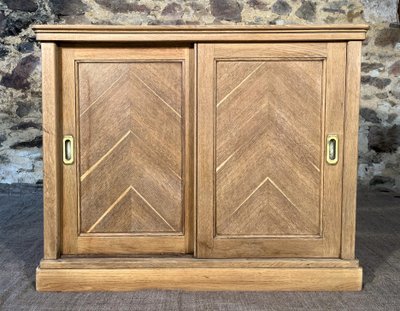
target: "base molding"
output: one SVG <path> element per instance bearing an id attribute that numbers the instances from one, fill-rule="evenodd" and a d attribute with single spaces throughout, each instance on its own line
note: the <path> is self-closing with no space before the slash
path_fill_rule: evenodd
<path id="1" fill-rule="evenodd" d="M 309 260 L 317 266 L 313 266 L 305 260 L 291 260 L 294 267 L 289 267 L 288 262 L 283 260 L 280 266 L 278 260 L 274 260 L 274 266 L 270 266 L 272 261 L 254 260 L 247 266 L 244 260 L 185 260 L 180 264 L 173 266 L 174 260 L 162 259 L 134 260 L 126 260 L 127 269 L 123 267 L 125 261 L 114 259 L 119 262 L 115 269 L 111 267 L 103 268 L 114 260 L 91 259 L 81 259 L 71 260 L 59 259 L 61 260 L 42 261 L 36 272 L 36 290 L 41 291 L 129 291 L 149 289 L 210 291 L 221 291 L 225 290 L 234 291 L 359 291 L 362 287 L 362 268 L 356 265 L 356 261 L 345 261 L 337 260 L 338 264 L 334 265 L 328 260 L 330 267 L 321 267 L 321 263 L 317 264 L 315 260 Z M 143 264 L 133 267 L 135 261 Z M 232 267 L 228 267 L 231 261 Z"/>

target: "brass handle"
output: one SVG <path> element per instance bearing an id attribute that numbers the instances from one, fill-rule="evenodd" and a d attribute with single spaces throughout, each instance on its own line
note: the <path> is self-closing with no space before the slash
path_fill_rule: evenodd
<path id="1" fill-rule="evenodd" d="M 65 135 L 63 139 L 63 163 L 66 165 L 70 165 L 74 163 L 74 139 L 72 135 Z"/>
<path id="2" fill-rule="evenodd" d="M 334 165 L 338 163 L 338 135 L 328 135 L 327 138 L 327 163 L 331 165 Z"/>

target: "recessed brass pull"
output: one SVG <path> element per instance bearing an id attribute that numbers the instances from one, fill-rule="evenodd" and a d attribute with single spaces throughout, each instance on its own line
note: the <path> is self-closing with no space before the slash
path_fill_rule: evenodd
<path id="1" fill-rule="evenodd" d="M 334 165 L 338 163 L 338 135 L 328 135 L 327 138 L 327 163 L 331 165 Z"/>
<path id="2" fill-rule="evenodd" d="M 63 163 L 66 165 L 70 165 L 74 163 L 74 140 L 72 135 L 65 135 L 63 139 Z"/>

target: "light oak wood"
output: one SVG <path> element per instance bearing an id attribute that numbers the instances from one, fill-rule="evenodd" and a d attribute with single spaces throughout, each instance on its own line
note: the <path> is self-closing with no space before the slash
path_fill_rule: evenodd
<path id="1" fill-rule="evenodd" d="M 358 132 L 360 85 L 361 63 L 361 52 L 362 42 L 349 42 L 347 45 L 347 61 L 346 84 L 345 121 L 345 125 L 343 159 L 343 186 L 342 221 L 342 238 L 341 243 L 342 247 L 341 254 L 341 258 L 346 259 L 355 259 L 356 210 L 357 178 L 358 144 Z"/>
<path id="2" fill-rule="evenodd" d="M 163 63 L 150 61 L 145 63 L 108 63 L 92 62 L 78 63 L 80 97 L 78 111 L 79 115 L 80 149 L 80 193 L 81 197 L 80 212 L 80 229 L 82 233 L 96 232 L 105 233 L 172 232 L 183 233 L 183 223 L 182 194 L 183 190 L 182 161 L 184 147 L 181 142 L 185 141 L 181 130 L 186 119 L 182 117 L 182 62 Z M 108 76 L 103 86 L 96 81 L 96 76 Z M 92 97 L 89 101 L 83 98 L 87 92 Z M 97 88 L 87 86 L 91 81 Z"/>
<path id="3" fill-rule="evenodd" d="M 123 291 L 145 289 L 214 290 L 332 290 L 347 291 L 362 290 L 362 270 L 354 256 L 358 110 L 360 79 L 361 43 L 369 26 L 363 25 L 210 26 L 164 26 L 40 25 L 34 27 L 38 40 L 42 41 L 44 150 L 44 255 L 36 274 L 38 291 Z M 74 136 L 75 159 L 72 165 L 63 165 L 61 145 L 63 135 Z M 327 165 L 326 138 L 332 134 L 338 136 L 338 164 Z"/>
<path id="4" fill-rule="evenodd" d="M 74 258 L 65 257 L 55 260 L 42 260 L 40 263 L 40 268 L 45 269 L 119 269 L 150 268 L 240 268 L 244 267 L 253 268 L 305 268 L 309 267 L 316 268 L 358 268 L 358 260 L 324 259 L 295 259 L 291 258 L 275 259 L 200 259 L 187 256 L 183 257 L 164 257 L 142 258 Z"/>
<path id="5" fill-rule="evenodd" d="M 80 144 L 78 142 L 77 137 L 75 114 L 75 105 L 77 101 L 77 93 L 75 87 L 75 60 L 69 49 L 60 46 L 61 60 L 61 76 L 62 86 L 61 97 L 63 110 L 59 113 L 62 115 L 62 131 L 61 136 L 68 135 L 75 137 L 74 144 L 75 153 L 74 156 L 75 159 L 73 165 L 66 165 L 62 164 L 62 211 L 62 242 L 60 252 L 63 254 L 76 253 L 76 237 L 78 233 L 79 216 L 78 209 L 79 192 L 78 173 L 77 169 L 79 161 L 78 157 Z"/>
<path id="6" fill-rule="evenodd" d="M 327 57 L 327 43 L 310 43 L 298 42 L 296 43 L 273 43 L 265 44 L 261 43 L 245 44 L 238 43 L 220 44 L 214 53 L 216 59 L 222 58 L 225 59 L 243 59 L 243 55 L 246 55 L 246 60 L 248 60 L 260 58 L 260 54 L 264 58 L 276 59 L 287 58 L 312 58 L 310 57 L 319 58 Z"/>
<path id="7" fill-rule="evenodd" d="M 57 259 L 60 252 L 61 228 L 60 218 L 61 210 L 61 164 L 60 131 L 59 70 L 59 49 L 55 43 L 44 43 L 41 45 L 42 51 L 42 86 L 43 90 L 42 94 L 43 102 L 46 103 L 43 107 L 43 150 L 44 172 L 43 180 L 44 186 L 43 192 L 44 208 L 44 259 Z"/>
<path id="8" fill-rule="evenodd" d="M 342 134 L 345 66 L 345 43 L 309 44 L 300 43 L 297 48 L 284 44 L 199 44 L 199 63 L 198 160 L 199 165 L 198 220 L 198 256 L 203 258 L 244 257 L 339 257 L 340 250 L 341 166 L 328 166 L 324 160 L 324 141 L 327 134 Z M 328 90 L 325 97 L 325 79 L 328 83 Z"/>
<path id="9" fill-rule="evenodd" d="M 190 138 L 192 111 L 189 105 L 190 90 L 189 81 L 189 48 L 123 48 L 101 47 L 84 49 L 72 46 L 63 46 L 64 122 L 64 134 L 73 134 L 77 139 L 75 164 L 64 167 L 64 215 L 63 254 L 99 253 L 124 254 L 169 252 L 182 254 L 193 250 L 193 245 L 191 201 L 192 147 Z"/>
<path id="10" fill-rule="evenodd" d="M 331 77 L 326 82 L 326 109 L 325 113 L 326 115 L 324 127 L 325 132 L 323 144 L 326 144 L 326 137 L 331 134 L 337 135 L 339 140 L 338 145 L 338 163 L 335 165 L 325 165 L 324 176 L 324 183 L 323 214 L 327 219 L 325 231 L 330 233 L 331 239 L 325 239 L 325 248 L 328 249 L 332 257 L 339 257 L 340 253 L 341 215 L 341 209 L 343 161 L 343 152 L 339 151 L 343 149 L 343 135 L 344 131 L 343 126 L 344 113 L 345 91 L 346 52 L 346 43 L 329 43 L 328 53 L 327 72 L 327 77 Z M 326 154 L 324 154 L 324 163 L 326 163 Z"/>
<path id="11" fill-rule="evenodd" d="M 325 41 L 364 40 L 368 25 L 342 24 L 340 25 L 297 25 L 275 26 L 180 26 L 114 26 L 92 25 L 38 25 L 34 27 L 38 41 L 81 41 L 86 42 L 93 41 L 136 42 L 134 41 L 147 42 L 208 42 L 213 41 L 220 42 L 224 42 L 287 41 Z"/>
<path id="12" fill-rule="evenodd" d="M 201 258 L 204 257 L 209 253 L 205 250 L 212 250 L 214 241 L 210 233 L 214 233 L 213 209 L 214 203 L 213 194 L 215 186 L 213 177 L 215 164 L 213 148 L 214 142 L 214 120 L 212 115 L 214 110 L 212 104 L 214 100 L 214 82 L 213 70 L 208 70 L 210 64 L 214 64 L 213 56 L 215 44 L 198 44 L 197 52 L 198 58 L 198 63 L 197 72 L 198 84 L 207 83 L 201 87 L 198 85 L 197 92 L 198 99 L 197 106 L 197 171 L 196 176 L 197 194 L 196 198 L 197 218 L 196 255 Z M 205 86 L 209 85 L 210 89 Z M 207 208 L 200 208 L 203 206 Z"/>
<path id="13" fill-rule="evenodd" d="M 254 31 L 266 31 L 283 33 L 288 32 L 311 32 L 335 30 L 346 33 L 354 31 L 364 30 L 365 31 L 369 29 L 368 24 L 350 24 L 322 24 L 318 25 L 314 24 L 270 25 L 188 25 L 159 25 L 161 26 L 153 25 L 88 25 L 61 24 L 57 25 L 34 25 L 33 28 L 37 33 L 44 32 L 52 32 L 85 31 L 108 31 L 113 32 L 124 31 L 128 32 L 135 31 L 139 32 L 156 31 L 164 32 L 165 31 L 185 32 L 189 30 L 204 31 L 212 31 L 216 33 L 235 31 L 239 32 Z"/>
<path id="14" fill-rule="evenodd" d="M 36 274 L 36 282 L 38 291 L 128 291 L 153 288 L 160 289 L 216 291 L 228 290 L 245 291 L 356 291 L 361 290 L 361 280 L 362 272 L 361 268 L 263 268 L 170 268 L 148 269 L 144 268 L 136 269 L 44 269 L 38 268 Z"/>
<path id="15" fill-rule="evenodd" d="M 186 248 L 187 252 L 196 255 L 195 243 L 196 231 L 196 176 L 195 178 L 196 170 L 196 134 L 197 136 L 196 119 L 197 81 L 196 77 L 197 71 L 197 47 L 195 44 L 189 51 L 187 56 L 189 60 L 189 64 L 186 67 L 186 76 L 189 82 L 189 87 L 186 89 L 189 100 L 189 106 L 186 110 L 185 118 L 187 122 L 185 126 L 188 130 L 185 131 L 186 135 L 186 146 L 187 154 L 185 167 L 189 168 L 186 171 L 186 182 L 184 185 L 185 189 L 185 203 L 189 208 L 185 211 L 187 214 L 185 218 L 185 228 L 190 233 L 188 236 Z"/>
<path id="16" fill-rule="evenodd" d="M 216 143 L 216 216 L 216 237 L 249 236 L 320 236 L 320 197 L 321 123 L 323 62 L 319 61 L 286 60 L 268 61 L 217 61 L 216 117 Z M 302 92 L 300 85 L 293 84 L 300 80 L 307 92 Z M 242 80 L 239 84 L 229 77 L 235 76 Z M 309 76 L 316 80 L 305 81 Z M 305 71 L 310 75 L 303 77 Z M 295 112 L 302 111 L 301 115 Z"/>

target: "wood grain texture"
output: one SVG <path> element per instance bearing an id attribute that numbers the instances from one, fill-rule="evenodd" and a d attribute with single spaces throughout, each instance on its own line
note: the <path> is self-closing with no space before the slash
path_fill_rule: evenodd
<path id="1" fill-rule="evenodd" d="M 44 43 L 41 45 L 42 53 L 42 99 L 44 103 L 43 108 L 43 150 L 44 172 L 43 180 L 44 186 L 43 192 L 44 208 L 44 259 L 56 259 L 60 253 L 61 227 L 61 221 L 60 217 L 61 211 L 61 175 L 60 168 L 61 164 L 60 149 L 60 111 L 59 88 L 59 49 L 55 43 Z"/>
<path id="2" fill-rule="evenodd" d="M 296 25 L 274 26 L 241 26 L 237 25 L 233 26 L 228 25 L 222 26 L 218 25 L 212 26 L 115 26 L 93 25 L 38 25 L 34 26 L 37 40 L 42 41 L 82 41 L 87 42 L 91 41 L 128 42 L 143 41 L 154 42 L 161 41 L 166 42 L 170 41 L 177 42 L 208 42 L 212 41 L 221 42 L 252 42 L 261 41 L 265 42 L 270 41 L 323 41 L 364 40 L 368 25 L 346 24 L 339 25 Z"/>
<path id="3" fill-rule="evenodd" d="M 44 269 L 38 268 L 36 274 L 36 290 L 41 291 L 125 291 L 147 289 L 201 290 L 214 291 L 231 290 L 252 291 L 360 291 L 362 286 L 362 268 L 279 268 L 226 268 L 222 269 L 204 268 L 198 268 L 192 269 L 188 268 L 118 269 Z"/>
<path id="4" fill-rule="evenodd" d="M 77 97 L 75 81 L 75 58 L 72 50 L 61 48 L 61 62 L 62 90 L 61 94 L 62 98 L 62 136 L 69 135 L 75 137 L 74 143 L 75 155 L 74 154 L 75 162 L 71 165 L 62 165 L 63 184 L 62 189 L 62 254 L 74 253 L 76 248 L 76 239 L 78 235 L 78 220 L 79 216 L 78 211 L 79 192 L 78 173 L 79 157 L 76 156 L 79 154 L 79 143 L 77 144 L 78 131 L 76 128 L 76 112 L 75 108 Z"/>
<path id="5" fill-rule="evenodd" d="M 38 39 L 43 40 L 44 188 L 44 258 L 37 272 L 37 289 L 41 291 L 71 291 L 161 289 L 206 290 L 361 290 L 362 271 L 354 257 L 356 169 L 360 58 L 361 40 L 365 39 L 366 25 L 216 26 L 116 26 L 42 25 L 35 27 Z M 59 142 L 64 134 L 75 136 L 76 161 L 71 165 L 62 165 Z M 337 165 L 326 165 L 325 140 L 330 133 L 339 136 L 339 161 Z"/>
<path id="6" fill-rule="evenodd" d="M 217 62 L 216 137 L 216 235 L 320 235 L 320 196 L 321 170 L 320 156 L 321 129 L 323 62 L 319 61 L 283 61 L 241 62 L 238 68 L 231 65 L 237 61 Z M 224 78 L 236 75 L 242 82 Z M 303 87 L 292 87 L 300 80 Z"/>
<path id="7" fill-rule="evenodd" d="M 326 115 L 324 127 L 325 131 L 324 140 L 330 134 L 334 134 L 339 137 L 338 148 L 338 163 L 335 165 L 325 165 L 324 174 L 323 205 L 324 233 L 325 237 L 324 244 L 325 253 L 330 257 L 340 257 L 340 252 L 341 220 L 343 164 L 343 138 L 345 91 L 346 61 L 346 43 L 328 43 L 328 50 L 327 74 L 326 91 Z"/>
<path id="8" fill-rule="evenodd" d="M 64 199 L 64 254 L 87 253 L 106 253 L 123 254 L 146 253 L 156 254 L 161 252 L 184 253 L 193 249 L 192 228 L 189 223 L 192 213 L 189 209 L 192 196 L 190 182 L 192 173 L 190 158 L 192 145 L 188 141 L 191 129 L 190 119 L 193 112 L 189 107 L 189 48 L 116 48 L 104 47 L 83 49 L 66 46 L 63 50 L 63 72 L 65 84 L 64 100 L 66 105 L 64 128 L 64 133 L 71 133 L 77 137 L 77 159 L 74 165 L 64 167 L 65 182 Z M 75 107 L 75 96 L 78 103 Z"/>
<path id="9" fill-rule="evenodd" d="M 143 225 L 136 223 L 147 209 L 147 232 L 182 232 L 182 185 L 182 152 L 183 130 L 184 125 L 181 106 L 184 98 L 182 83 L 182 62 L 160 63 L 151 62 L 141 63 L 122 63 L 79 63 L 80 164 L 81 194 L 81 232 L 109 232 L 106 222 L 114 232 L 143 232 Z M 96 78 L 101 72 L 103 76 L 108 76 L 107 83 L 99 86 L 96 82 Z M 124 193 L 129 196 L 129 202 L 120 196 Z M 125 203 L 125 210 L 120 206 Z M 137 230 L 135 224 L 142 228 Z M 131 224 L 128 231 L 127 223 Z M 92 90 L 91 83 L 95 86 Z"/>
<path id="10" fill-rule="evenodd" d="M 324 259 L 283 259 L 213 259 L 200 259 L 191 257 L 189 255 L 181 257 L 133 258 L 62 258 L 55 260 L 42 260 L 40 263 L 40 268 L 45 269 L 117 269 L 152 268 L 355 268 L 359 267 L 358 260 Z"/>
<path id="11" fill-rule="evenodd" d="M 198 175 L 198 253 L 201 258 L 249 257 L 338 257 L 340 249 L 339 233 L 340 220 L 341 172 L 340 166 L 330 168 L 330 173 L 325 173 L 324 150 L 324 139 L 329 130 L 342 134 L 343 120 L 344 82 L 345 55 L 342 45 L 332 46 L 313 44 L 308 47 L 303 44 L 296 50 L 282 44 L 281 59 L 274 59 L 277 55 L 274 48 L 268 49 L 269 44 L 261 45 L 229 45 L 229 52 L 224 44 L 199 44 Z M 332 110 L 325 116 L 325 79 L 338 85 L 330 87 L 326 100 Z M 332 194 L 327 202 L 324 196 L 325 190 Z M 338 55 L 332 55 L 334 47 L 339 48 Z M 325 128 L 325 118 L 329 118 L 328 128 Z M 247 47 L 253 57 L 247 58 Z M 208 91 L 215 89 L 215 96 Z M 321 56 L 327 54 L 326 62 Z"/>
<path id="12" fill-rule="evenodd" d="M 186 51 L 186 58 L 188 62 L 185 67 L 184 75 L 184 81 L 188 81 L 188 85 L 185 89 L 186 93 L 185 95 L 188 99 L 189 105 L 184 106 L 185 126 L 185 147 L 186 153 L 184 167 L 187 168 L 185 172 L 183 188 L 184 196 L 184 203 L 187 208 L 184 210 L 185 216 L 185 221 L 184 228 L 187 233 L 186 246 L 187 253 L 195 254 L 196 220 L 196 206 L 195 202 L 196 192 L 195 176 L 196 158 L 195 150 L 196 142 L 196 106 L 197 94 L 196 65 L 197 61 L 196 52 L 196 47 L 194 46 Z"/>
<path id="13" fill-rule="evenodd" d="M 361 58 L 361 42 L 348 42 L 347 47 L 347 61 L 346 84 L 345 124 L 343 159 L 343 185 L 342 222 L 341 257 L 344 259 L 351 259 L 355 258 L 355 243 L 356 221 L 356 205 L 357 183 L 358 140 L 358 118 L 359 112 L 360 90 Z"/>
<path id="14" fill-rule="evenodd" d="M 215 186 L 214 179 L 215 166 L 213 144 L 214 146 L 214 121 L 213 114 L 214 108 L 213 104 L 214 100 L 214 75 L 213 70 L 209 70 L 209 66 L 214 66 L 214 44 L 198 44 L 197 48 L 198 54 L 198 75 L 197 96 L 198 94 L 197 108 L 197 171 L 196 173 L 197 195 L 196 199 L 197 203 L 197 231 L 196 249 L 198 258 L 207 257 L 213 248 L 214 216 L 214 198 L 213 194 Z"/>
<path id="15" fill-rule="evenodd" d="M 315 24 L 307 24 L 303 25 L 299 24 L 285 25 L 205 25 L 140 25 L 79 25 L 71 24 L 49 25 L 34 25 L 33 29 L 39 32 L 50 32 L 63 31 L 67 32 L 72 31 L 92 31 L 104 31 L 109 30 L 131 32 L 131 31 L 144 32 L 153 31 L 166 32 L 170 31 L 185 32 L 189 30 L 204 31 L 212 31 L 220 33 L 234 31 L 243 32 L 250 31 L 263 31 L 278 32 L 283 34 L 286 32 L 310 32 L 336 30 L 344 32 L 349 32 L 370 29 L 367 24 L 344 23 L 342 24 L 323 24 L 319 25 Z"/>
<path id="16" fill-rule="evenodd" d="M 309 58 L 313 57 L 318 58 L 327 57 L 327 43 L 307 43 L 303 42 L 289 43 L 271 43 L 267 44 L 261 43 L 244 44 L 240 43 L 221 44 L 215 52 L 215 58 L 220 58 L 226 59 L 228 54 L 230 59 L 238 58 L 242 58 L 245 53 L 246 59 L 259 58 L 261 54 L 269 58 L 299 58 L 305 57 Z"/>

